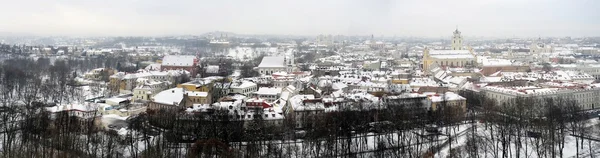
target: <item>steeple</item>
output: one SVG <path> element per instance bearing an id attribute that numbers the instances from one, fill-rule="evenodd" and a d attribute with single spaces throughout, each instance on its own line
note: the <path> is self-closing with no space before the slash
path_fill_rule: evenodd
<path id="1" fill-rule="evenodd" d="M 451 45 L 451 49 L 454 50 L 463 50 L 462 43 L 462 38 L 461 33 L 458 29 L 457 27 L 456 29 L 453 33 L 453 37 L 451 43 L 452 41 Z"/>

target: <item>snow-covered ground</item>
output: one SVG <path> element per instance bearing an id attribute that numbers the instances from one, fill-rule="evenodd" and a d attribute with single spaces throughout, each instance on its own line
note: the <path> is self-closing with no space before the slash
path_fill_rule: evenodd
<path id="1" fill-rule="evenodd" d="M 578 137 L 572 136 L 572 132 L 567 132 L 564 138 L 565 142 L 563 150 L 562 148 L 563 157 L 591 157 L 592 155 L 595 157 L 600 156 L 600 142 L 595 140 L 586 139 L 582 139 Z M 477 123 L 476 136 L 474 137 L 482 138 L 485 143 L 477 143 L 478 151 L 478 155 L 482 157 L 503 157 L 503 155 L 501 143 L 497 135 L 495 139 L 493 139 L 490 133 L 494 132 L 496 135 L 498 131 L 492 131 L 492 128 L 485 128 L 485 124 L 481 123 Z M 519 157 L 544 157 L 544 155 L 539 155 L 535 144 L 539 143 L 539 139 L 523 136 L 521 138 L 523 142 L 520 148 Z M 585 126 L 589 132 L 585 136 L 594 139 L 600 139 L 600 135 L 594 132 L 600 130 L 600 121 L 596 118 L 586 120 L 584 127 Z M 470 135 L 466 132 L 458 135 L 452 142 L 452 149 L 465 148 L 469 139 Z M 517 142 L 510 142 L 510 145 L 506 147 L 511 151 L 506 153 L 512 154 L 507 157 L 517 157 Z M 435 157 L 445 158 L 450 154 L 450 146 L 446 146 L 439 151 L 439 152 L 435 154 Z M 466 151 L 462 149 L 463 155 L 467 155 Z M 515 140 L 517 136 L 513 134 L 514 138 L 511 139 Z M 579 154 L 577 148 L 577 147 L 579 147 Z M 501 148 L 496 150 L 497 147 Z M 494 146 L 495 144 L 499 146 Z M 498 151 L 497 153 L 493 151 Z"/>

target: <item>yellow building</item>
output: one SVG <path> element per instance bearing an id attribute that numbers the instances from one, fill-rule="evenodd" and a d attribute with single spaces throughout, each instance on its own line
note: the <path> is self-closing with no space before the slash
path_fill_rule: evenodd
<path id="1" fill-rule="evenodd" d="M 207 92 L 187 92 L 186 94 L 188 99 L 193 103 L 191 104 L 211 104 L 211 98 L 209 93 Z"/>
<path id="2" fill-rule="evenodd" d="M 212 90 L 213 83 L 209 81 L 199 81 L 198 80 L 189 82 L 185 83 L 179 84 L 178 83 L 177 88 L 182 88 L 186 90 L 186 91 L 203 92 L 210 92 L 211 88 Z"/>
<path id="3" fill-rule="evenodd" d="M 409 84 L 409 80 L 404 78 L 400 78 L 402 79 L 392 79 L 392 84 Z"/>
<path id="4" fill-rule="evenodd" d="M 211 88 L 212 84 L 213 83 L 201 84 L 197 84 L 189 82 L 187 83 L 179 84 L 178 83 L 177 88 L 183 88 L 187 91 L 202 92 L 209 92 Z"/>

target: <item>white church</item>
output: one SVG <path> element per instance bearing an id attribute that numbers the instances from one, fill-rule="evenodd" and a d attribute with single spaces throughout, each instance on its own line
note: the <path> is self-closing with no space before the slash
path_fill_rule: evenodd
<path id="1" fill-rule="evenodd" d="M 279 72 L 283 72 L 290 73 L 294 71 L 295 71 L 294 54 L 293 50 L 288 50 L 287 52 L 282 55 L 270 56 L 265 56 L 261 61 L 261 63 L 254 69 L 257 71 L 262 75 L 271 75 L 274 73 Z"/>

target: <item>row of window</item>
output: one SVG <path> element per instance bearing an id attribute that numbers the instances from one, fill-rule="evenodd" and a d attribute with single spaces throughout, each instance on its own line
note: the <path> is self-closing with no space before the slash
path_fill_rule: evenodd
<path id="1" fill-rule="evenodd" d="M 247 118 L 251 119 L 253 118 L 257 118 L 260 116 L 258 115 L 252 115 L 248 114 L 250 115 L 236 115 L 236 118 L 239 119 L 243 119 Z M 264 114 L 264 118 L 268 118 L 269 116 L 268 114 Z M 271 117 L 275 118 L 276 116 L 276 114 L 271 114 Z M 231 116 L 229 117 L 233 119 L 234 116 L 233 115 L 229 115 Z"/>
<path id="2" fill-rule="evenodd" d="M 450 64 L 448 64 L 448 60 L 447 62 L 446 60 L 444 65 L 444 61 L 438 62 L 439 61 L 435 61 L 436 64 L 441 64 L 441 66 L 455 66 L 453 60 L 452 62 L 451 60 Z M 459 61 L 461 62 L 456 62 L 457 65 L 456 66 L 464 66 L 464 64 L 468 64 L 470 62 L 468 61 L 463 64 L 463 61 Z M 475 63 L 473 62 L 475 61 L 470 61 L 471 64 Z"/>
<path id="3" fill-rule="evenodd" d="M 204 100 L 206 99 L 198 98 L 191 98 L 192 101 L 196 103 L 204 103 Z"/>
<path id="4" fill-rule="evenodd" d="M 245 93 L 257 91 L 258 88 L 255 86 L 253 87 L 244 89 L 242 92 L 243 93 Z"/>

